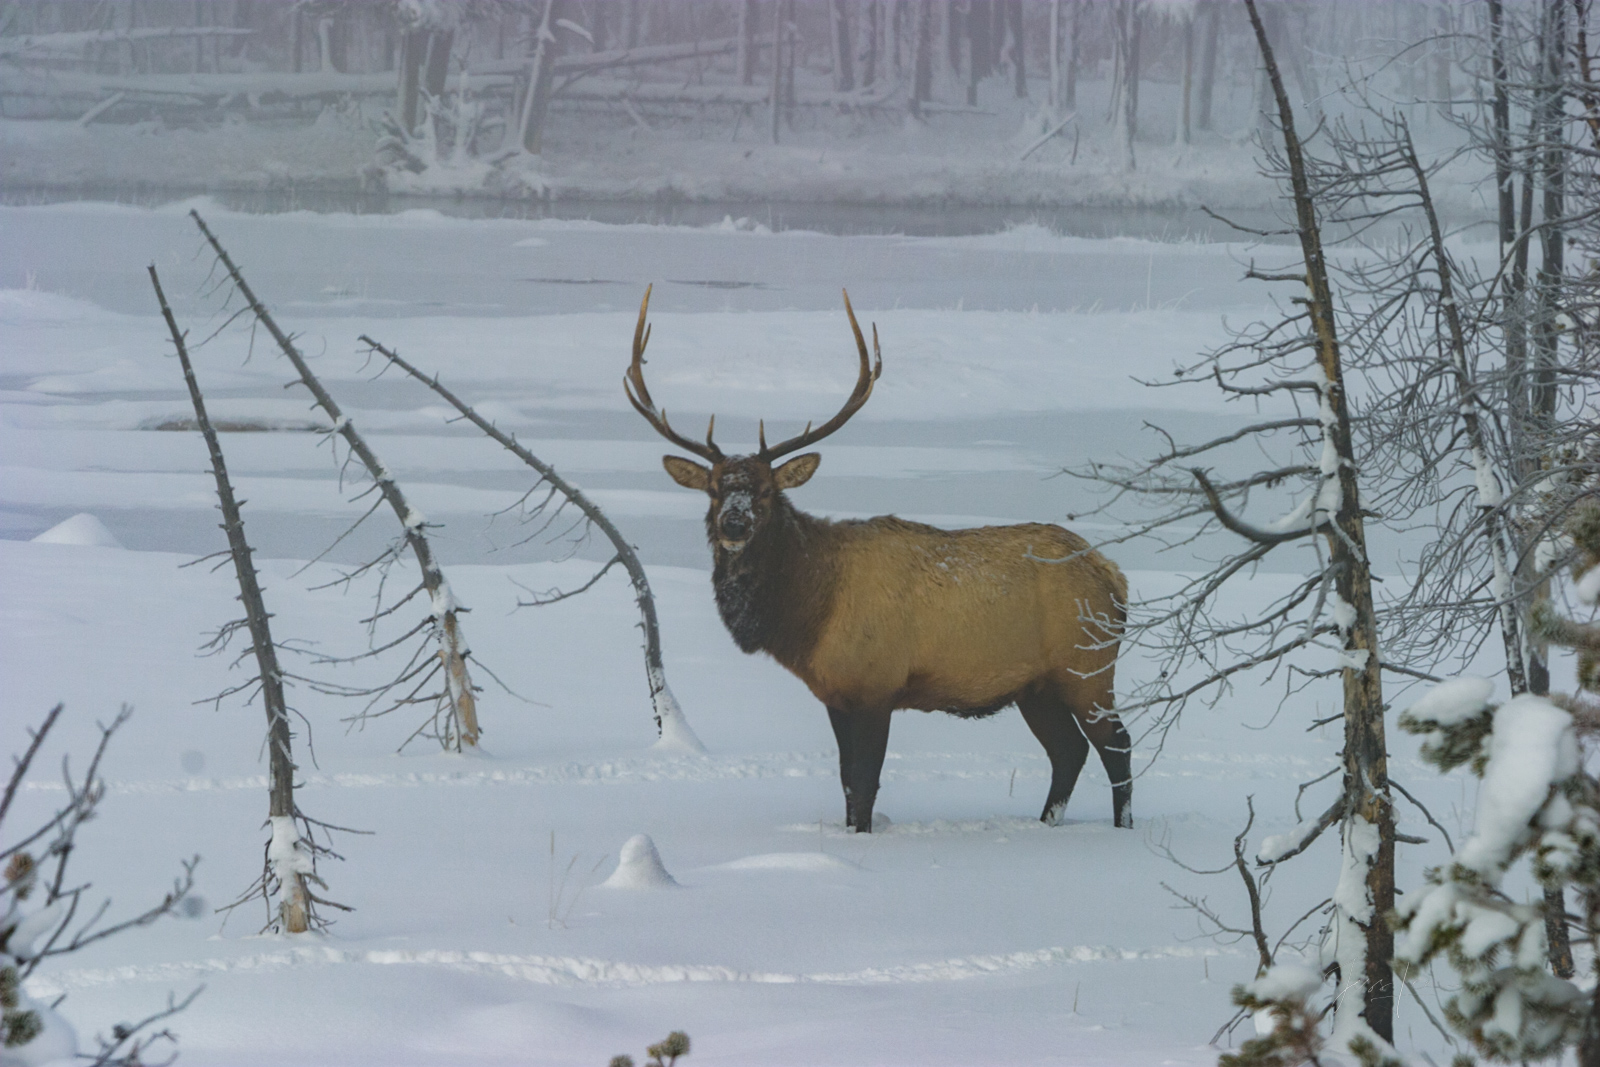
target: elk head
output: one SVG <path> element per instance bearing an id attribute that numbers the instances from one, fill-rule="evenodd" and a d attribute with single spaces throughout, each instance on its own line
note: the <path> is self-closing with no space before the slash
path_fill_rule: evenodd
<path id="1" fill-rule="evenodd" d="M 646 321 L 651 289 L 646 288 L 634 336 L 632 363 L 625 377 L 625 391 L 636 410 L 668 441 L 708 462 L 709 466 L 674 455 L 663 456 L 663 465 L 671 477 L 683 487 L 705 491 L 712 500 L 707 522 L 709 536 L 721 553 L 737 553 L 761 533 L 772 516 L 781 491 L 801 486 L 812 477 L 821 460 L 816 452 L 800 455 L 774 467 L 774 461 L 825 438 L 845 424 L 866 402 L 882 369 L 877 333 L 873 326 L 873 361 L 869 356 L 865 340 L 845 292 L 844 302 L 859 354 L 858 380 L 846 403 L 834 417 L 815 429 L 810 425 L 799 435 L 770 446 L 765 441 L 764 421 L 759 428 L 759 450 L 752 455 L 726 456 L 714 442 L 714 414 L 709 422 L 704 444 L 682 436 L 671 427 L 664 412 L 655 406 L 643 377 L 643 357 L 651 333 Z"/>

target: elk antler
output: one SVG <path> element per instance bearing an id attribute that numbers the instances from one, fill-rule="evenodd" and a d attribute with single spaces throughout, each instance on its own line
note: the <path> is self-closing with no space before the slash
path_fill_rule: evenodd
<path id="1" fill-rule="evenodd" d="M 862 407 L 870 396 L 875 382 L 883 371 L 876 324 L 873 325 L 873 354 L 876 358 L 875 365 L 870 361 L 865 339 L 854 314 L 846 291 L 844 291 L 844 303 L 858 349 L 860 362 L 858 380 L 852 392 L 839 412 L 827 422 L 813 430 L 810 423 L 802 434 L 769 447 L 765 442 L 763 425 L 760 431 L 760 457 L 770 460 L 815 443 L 836 431 Z"/>
<path id="2" fill-rule="evenodd" d="M 634 408 L 646 419 L 655 430 L 678 447 L 713 463 L 726 458 L 713 441 L 714 414 L 711 418 L 704 445 L 681 436 L 669 425 L 664 411 L 657 409 L 645 383 L 642 370 L 643 357 L 651 332 L 646 323 L 647 311 L 653 285 L 648 287 L 642 301 L 633 342 L 632 362 L 624 380 L 625 391 Z"/>

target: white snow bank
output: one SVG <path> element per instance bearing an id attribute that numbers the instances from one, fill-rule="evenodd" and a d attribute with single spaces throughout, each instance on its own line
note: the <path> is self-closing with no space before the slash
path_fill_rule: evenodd
<path id="1" fill-rule="evenodd" d="M 88 301 L 35 289 L 0 289 L 0 322 L 8 325 L 65 323 L 70 322 L 79 324 L 111 317 L 120 317 Z"/>
<path id="2" fill-rule="evenodd" d="M 715 865 L 712 870 L 826 872 L 858 869 L 857 865 L 830 854 L 819 852 L 781 852 L 754 855 Z"/>
<path id="3" fill-rule="evenodd" d="M 124 547 L 111 531 L 94 515 L 85 512 L 74 515 L 32 538 L 32 542 L 43 543 L 120 548 Z"/>
<path id="4" fill-rule="evenodd" d="M 638 890 L 675 888 L 679 885 L 664 867 L 652 838 L 646 834 L 636 834 L 622 846 L 618 868 L 601 884 L 601 888 Z"/>

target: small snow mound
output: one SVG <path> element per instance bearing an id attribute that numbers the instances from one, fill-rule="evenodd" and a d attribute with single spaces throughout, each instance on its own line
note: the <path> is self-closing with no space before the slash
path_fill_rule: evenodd
<path id="1" fill-rule="evenodd" d="M 88 513 L 79 513 L 32 538 L 32 542 L 43 543 L 122 548 L 122 544 L 98 518 Z"/>
<path id="2" fill-rule="evenodd" d="M 857 869 L 855 865 L 832 855 L 820 852 L 782 852 L 754 855 L 716 865 L 715 869 L 724 870 L 799 871 L 810 872 L 820 872 Z"/>
<path id="3" fill-rule="evenodd" d="M 1494 693 L 1495 683 L 1487 678 L 1462 677 L 1439 683 L 1408 709 L 1407 715 L 1420 723 L 1434 722 L 1444 726 L 1453 725 L 1475 717 L 1487 709 Z"/>
<path id="4" fill-rule="evenodd" d="M 651 837 L 646 834 L 638 834 L 628 840 L 622 847 L 618 867 L 602 884 L 601 888 L 620 889 L 642 889 L 675 888 L 679 885 L 665 868 Z"/>

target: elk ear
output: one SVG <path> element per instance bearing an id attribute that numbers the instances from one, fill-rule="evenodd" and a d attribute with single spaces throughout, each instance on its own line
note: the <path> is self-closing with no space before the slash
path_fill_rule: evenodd
<path id="1" fill-rule="evenodd" d="M 820 453 L 806 453 L 783 464 L 773 472 L 775 483 L 779 489 L 787 490 L 803 485 L 812 477 L 820 463 Z"/>
<path id="2" fill-rule="evenodd" d="M 709 491 L 711 472 L 709 468 L 682 457 L 668 455 L 663 457 L 663 466 L 676 483 L 686 488 L 704 491 Z"/>

